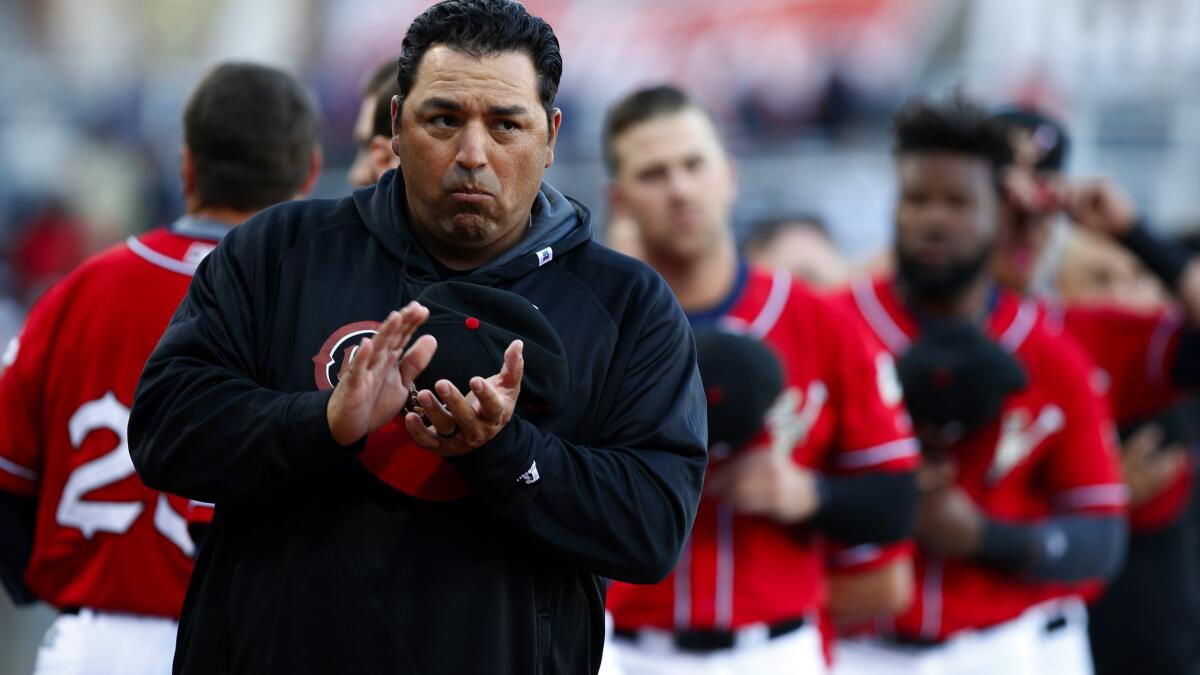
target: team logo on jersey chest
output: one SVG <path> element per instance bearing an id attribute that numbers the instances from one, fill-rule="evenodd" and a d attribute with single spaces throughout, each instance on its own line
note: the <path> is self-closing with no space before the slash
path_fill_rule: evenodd
<path id="1" fill-rule="evenodd" d="M 1007 475 L 1024 460 L 1030 456 L 1034 450 L 1052 435 L 1062 430 L 1065 425 L 1065 415 L 1059 407 L 1053 404 L 1047 404 L 1039 410 L 1036 418 L 1030 419 L 1030 411 L 1023 408 L 1010 411 L 1003 416 L 1000 435 L 987 477 L 989 482 L 994 484 Z"/>
<path id="2" fill-rule="evenodd" d="M 790 387 L 781 394 L 766 415 L 765 423 L 771 435 L 771 451 L 780 455 L 789 456 L 796 447 L 806 442 L 828 399 L 828 389 L 821 380 L 812 380 L 803 393 L 799 387 Z"/>
<path id="3" fill-rule="evenodd" d="M 342 326 L 332 333 L 313 357 L 315 384 L 319 390 L 327 390 L 335 387 L 356 353 L 359 345 L 363 339 L 375 335 L 381 323 L 373 321 L 359 321 Z"/>

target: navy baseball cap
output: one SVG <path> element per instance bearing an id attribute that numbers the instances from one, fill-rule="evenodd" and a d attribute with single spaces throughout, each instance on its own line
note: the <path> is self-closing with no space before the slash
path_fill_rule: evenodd
<path id="1" fill-rule="evenodd" d="M 930 424 L 950 439 L 962 438 L 996 418 L 1006 397 L 1024 388 L 1027 380 L 1023 368 L 1013 355 L 983 333 L 974 323 L 962 321 L 930 320 L 923 323 L 921 335 L 908 351 L 897 360 L 897 371 L 910 415 L 917 424 Z"/>
<path id="2" fill-rule="evenodd" d="M 766 414 L 782 392 L 784 385 L 783 370 L 779 360 L 771 349 L 761 341 L 747 336 L 714 329 L 696 331 L 695 338 L 699 369 L 707 400 L 709 445 L 726 444 L 732 449 L 736 449 L 752 439 L 762 429 Z"/>
<path id="3" fill-rule="evenodd" d="M 437 338 L 438 346 L 429 366 L 415 379 L 417 388 L 433 390 L 434 383 L 442 379 L 450 380 L 463 394 L 469 392 L 470 379 L 476 376 L 487 378 L 501 371 L 505 349 L 517 338 L 523 341 L 524 371 L 517 408 L 527 416 L 550 414 L 561 409 L 569 390 L 569 369 L 565 351 L 555 328 L 536 306 L 520 295 L 504 290 L 457 280 L 431 284 L 419 294 L 416 300 L 430 310 L 429 318 L 417 331 L 417 335 L 429 334 Z"/>
<path id="4" fill-rule="evenodd" d="M 1040 151 L 1035 168 L 1041 171 L 1062 171 L 1066 164 L 1070 147 L 1069 136 L 1062 122 L 1044 113 L 1031 108 L 1016 106 L 1006 106 L 996 110 L 989 119 L 1006 130 L 1021 129 L 1029 131 Z"/>

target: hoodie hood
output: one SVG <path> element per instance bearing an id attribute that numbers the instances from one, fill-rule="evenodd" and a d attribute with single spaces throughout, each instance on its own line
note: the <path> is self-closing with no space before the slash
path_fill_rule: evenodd
<path id="1" fill-rule="evenodd" d="M 585 206 L 561 193 L 543 180 L 531 210 L 531 227 L 520 242 L 491 261 L 464 276 L 459 280 L 486 285 L 523 276 L 552 261 L 591 239 L 590 212 Z M 406 279 L 421 285 L 439 280 L 437 269 L 429 254 L 416 240 L 407 221 L 403 177 L 399 170 L 391 170 L 382 176 L 376 185 L 356 191 L 353 196 L 355 205 L 370 234 L 393 256 L 401 261 Z"/>

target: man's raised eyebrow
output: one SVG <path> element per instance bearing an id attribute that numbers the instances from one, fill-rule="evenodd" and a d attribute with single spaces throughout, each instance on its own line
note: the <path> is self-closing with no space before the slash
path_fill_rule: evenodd
<path id="1" fill-rule="evenodd" d="M 488 109 L 488 114 L 492 116 L 501 117 L 514 117 L 528 115 L 529 111 L 524 105 L 519 105 L 499 106 L 493 106 Z"/>
<path id="2" fill-rule="evenodd" d="M 425 110 L 443 110 L 460 111 L 463 109 L 462 105 L 454 101 L 447 99 L 438 97 L 434 97 L 423 101 L 420 107 Z"/>

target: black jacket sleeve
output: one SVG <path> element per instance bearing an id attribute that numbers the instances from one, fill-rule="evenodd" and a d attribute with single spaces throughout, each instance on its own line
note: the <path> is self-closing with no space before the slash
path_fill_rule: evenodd
<path id="1" fill-rule="evenodd" d="M 684 315 L 664 287 L 656 303 L 651 304 L 641 331 L 621 338 L 636 341 L 620 380 L 611 412 L 599 421 L 605 431 L 594 448 L 576 444 L 542 432 L 531 423 L 516 417 L 488 444 L 453 461 L 477 490 L 482 490 L 497 516 L 531 535 L 538 543 L 579 567 L 608 578 L 635 583 L 654 583 L 665 577 L 674 566 L 691 527 L 699 500 L 707 457 L 706 406 L 696 364 L 694 341 Z"/>
<path id="2" fill-rule="evenodd" d="M 326 407 L 331 391 L 283 393 L 264 388 L 255 382 L 255 311 L 260 311 L 272 292 L 255 275 L 255 266 L 241 266 L 234 252 L 239 231 L 233 231 L 199 266 L 186 296 L 144 368 L 131 410 L 129 425 L 130 454 L 139 474 L 147 486 L 202 501 L 215 502 L 244 499 L 267 499 L 302 481 L 312 481 L 353 461 L 353 453 L 336 445 L 327 426 Z"/>

